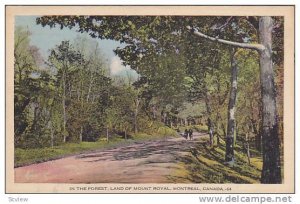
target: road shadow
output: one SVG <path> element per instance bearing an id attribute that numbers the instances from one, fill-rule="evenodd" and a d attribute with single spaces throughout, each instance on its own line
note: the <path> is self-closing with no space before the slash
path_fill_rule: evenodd
<path id="1" fill-rule="evenodd" d="M 160 156 L 160 160 L 153 161 L 149 160 L 148 163 L 160 163 L 164 162 L 164 157 L 166 157 L 165 162 L 173 162 L 173 159 L 176 161 L 178 156 L 184 152 L 188 152 L 192 146 L 196 146 L 197 140 L 186 140 L 182 139 L 184 140 L 166 141 L 162 140 L 153 142 L 149 142 L 141 143 L 124 147 L 117 148 L 100 152 L 98 153 L 93 153 L 80 155 L 75 158 L 80 159 L 90 159 L 85 162 L 99 162 L 108 160 L 115 161 L 119 161 L 150 158 L 156 155 Z M 172 155 L 172 159 L 169 158 L 169 155 Z"/>
<path id="2" fill-rule="evenodd" d="M 137 143 L 129 146 L 121 147 L 94 153 L 80 155 L 75 158 L 82 159 L 86 162 L 101 162 L 109 160 L 110 161 L 127 161 L 131 160 L 136 162 L 129 162 L 127 168 L 134 168 L 140 166 L 143 168 L 147 167 L 147 171 L 151 171 L 151 168 L 159 167 L 162 171 L 165 169 L 172 169 L 172 174 L 166 176 L 169 183 L 242 183 L 246 184 L 253 183 L 259 183 L 259 179 L 261 170 L 254 165 L 248 165 L 245 159 L 240 155 L 236 155 L 235 165 L 231 166 L 224 163 L 225 152 L 225 148 L 224 144 L 212 148 L 208 145 L 209 137 L 205 134 L 198 134 L 195 138 L 195 140 L 186 140 L 182 138 L 178 138 L 173 140 L 163 140 L 140 143 Z"/>

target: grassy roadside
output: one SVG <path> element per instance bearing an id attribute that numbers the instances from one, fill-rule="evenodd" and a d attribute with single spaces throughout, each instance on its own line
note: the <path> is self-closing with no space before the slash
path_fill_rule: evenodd
<path id="1" fill-rule="evenodd" d="M 16 148 L 14 152 L 14 168 L 28 165 L 36 163 L 39 163 L 77 154 L 113 148 L 120 147 L 140 142 L 163 139 L 167 137 L 174 137 L 178 136 L 174 130 L 166 127 L 161 127 L 151 134 L 143 133 L 132 134 L 131 138 L 126 140 L 120 137 L 116 136 L 112 137 L 108 143 L 106 140 L 100 139 L 99 141 L 93 142 L 69 143 L 63 144 L 58 146 L 41 148 L 29 149 L 24 149 Z"/>
<path id="2" fill-rule="evenodd" d="M 235 163 L 232 167 L 224 162 L 225 152 L 225 144 L 223 140 L 219 146 L 209 147 L 206 142 L 201 142 L 196 148 L 192 149 L 190 153 L 180 158 L 180 168 L 176 171 L 169 178 L 175 182 L 184 183 L 250 183 L 260 183 L 260 178 L 262 167 L 262 158 L 253 152 L 253 156 L 250 160 L 250 166 L 248 163 L 247 157 L 242 147 L 238 145 L 235 146 Z"/>

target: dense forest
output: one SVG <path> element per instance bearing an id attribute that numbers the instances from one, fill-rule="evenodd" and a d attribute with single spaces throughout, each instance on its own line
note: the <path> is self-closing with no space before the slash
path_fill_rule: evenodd
<path id="1" fill-rule="evenodd" d="M 116 137 L 126 140 L 138 134 L 145 134 L 149 137 L 156 134 L 173 135 L 188 127 L 208 133 L 210 139 L 209 146 L 218 146 L 224 140 L 226 148 L 224 162 L 230 166 L 235 162 L 235 143 L 243 144 L 247 150 L 253 149 L 261 154 L 263 161 L 261 183 L 281 183 L 283 138 L 283 17 L 225 17 L 151 16 L 44 16 L 36 19 L 37 25 L 54 27 L 58 26 L 62 29 L 74 29 L 81 33 L 88 33 L 90 38 L 79 37 L 73 41 L 63 41 L 51 49 L 47 59 L 43 59 L 38 48 L 32 45 L 30 30 L 16 26 L 14 40 L 14 140 L 16 149 L 28 149 L 52 147 L 69 143 L 94 142 L 101 140 L 108 142 Z M 113 50 L 124 64 L 137 72 L 137 78 L 130 75 L 112 76 L 106 58 L 95 39 L 108 39 L 117 41 L 124 45 Z"/>

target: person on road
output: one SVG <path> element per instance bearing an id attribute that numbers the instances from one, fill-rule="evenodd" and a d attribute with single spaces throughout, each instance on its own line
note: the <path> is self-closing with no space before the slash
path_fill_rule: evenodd
<path id="1" fill-rule="evenodd" d="M 191 129 L 189 129 L 188 133 L 190 141 L 191 140 L 193 140 L 193 130 Z"/>
<path id="2" fill-rule="evenodd" d="M 189 133 L 190 132 L 186 129 L 185 128 L 184 134 L 184 138 L 187 139 L 188 139 Z"/>

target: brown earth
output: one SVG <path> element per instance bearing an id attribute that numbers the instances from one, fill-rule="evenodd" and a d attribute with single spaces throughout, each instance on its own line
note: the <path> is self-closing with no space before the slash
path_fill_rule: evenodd
<path id="1" fill-rule="evenodd" d="M 194 140 L 186 140 L 183 138 L 174 138 L 163 140 L 151 141 L 136 143 L 132 145 L 105 150 L 97 151 L 90 153 L 85 153 L 67 157 L 60 159 L 22 167 L 15 168 L 15 182 L 18 183 L 175 183 L 179 181 L 175 177 L 176 172 L 183 168 L 184 164 L 181 157 L 187 154 L 198 144 L 202 141 L 207 139 L 207 134 L 194 133 Z M 190 183 L 189 179 L 181 178 L 179 183 Z"/>

